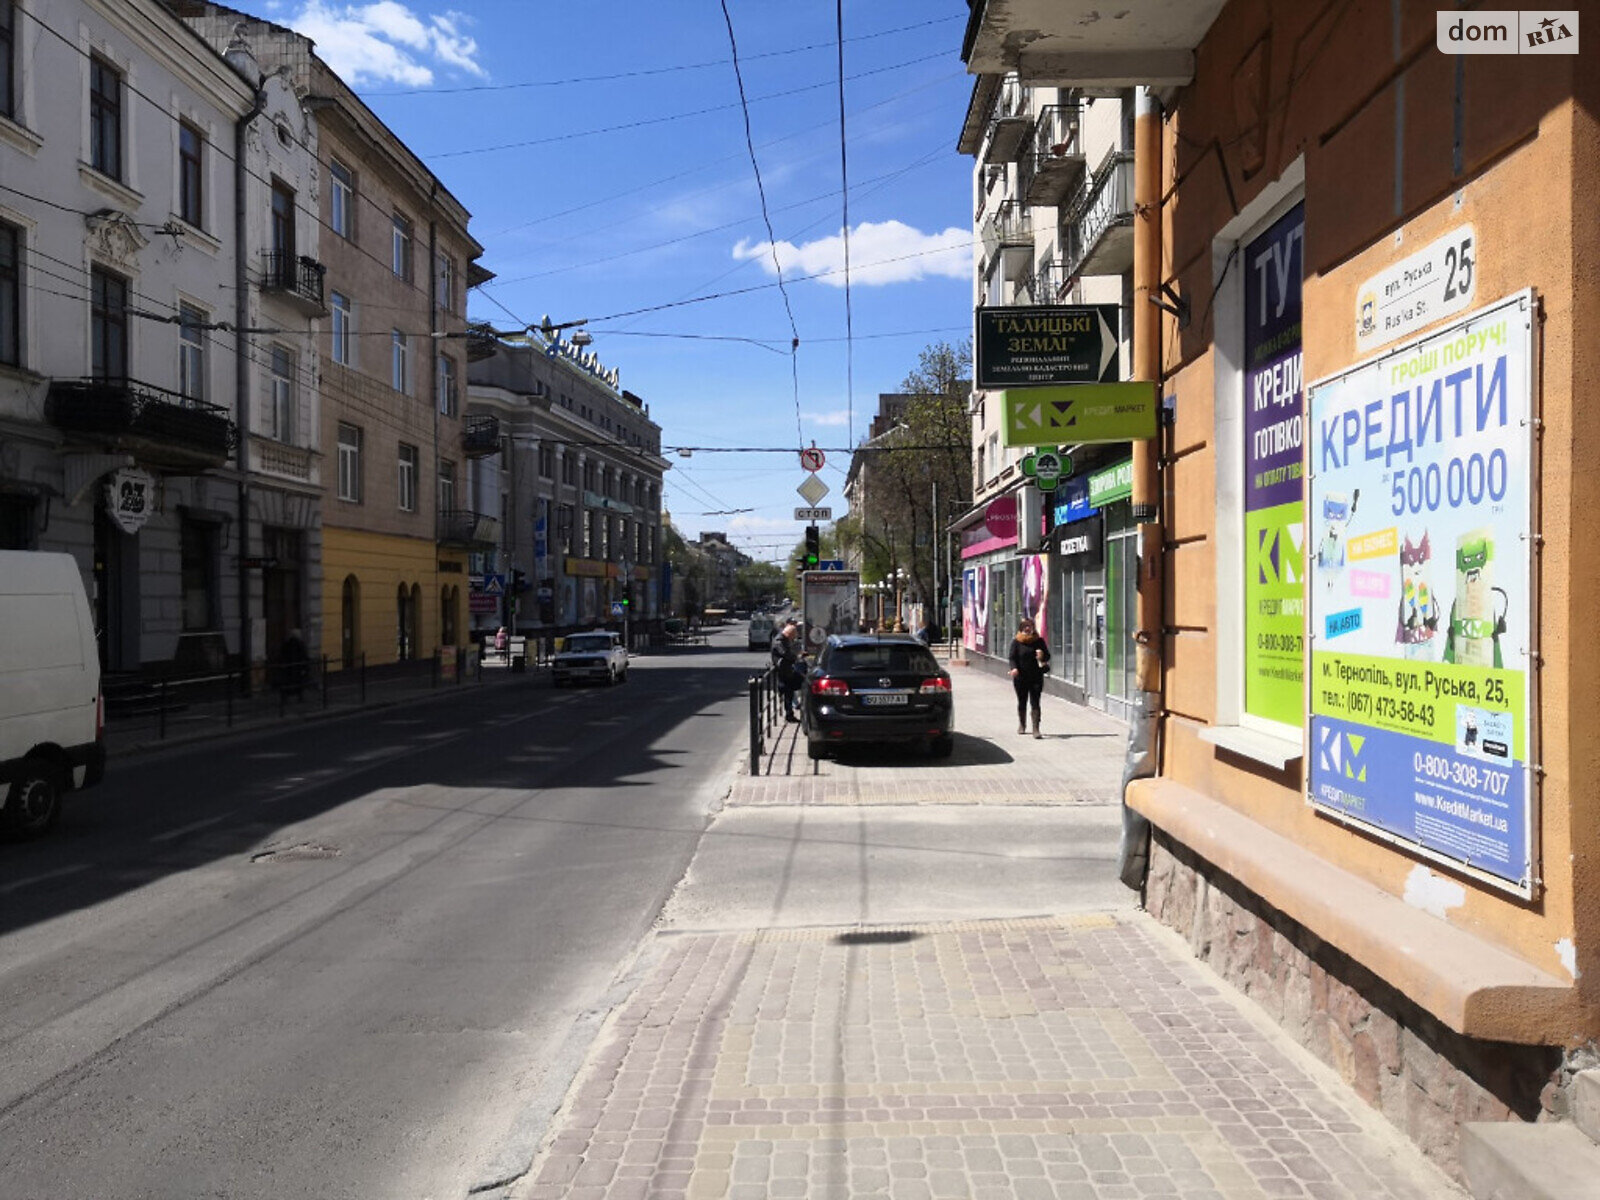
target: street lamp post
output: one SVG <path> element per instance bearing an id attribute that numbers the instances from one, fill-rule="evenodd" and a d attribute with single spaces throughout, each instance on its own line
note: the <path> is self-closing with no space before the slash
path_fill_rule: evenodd
<path id="1" fill-rule="evenodd" d="M 906 571 L 902 568 L 897 568 L 894 574 L 895 610 L 897 622 L 904 622 L 903 606 L 904 590 L 909 577 Z"/>

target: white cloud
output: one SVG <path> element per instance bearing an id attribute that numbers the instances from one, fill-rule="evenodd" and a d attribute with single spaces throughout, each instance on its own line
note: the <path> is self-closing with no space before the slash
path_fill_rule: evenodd
<path id="1" fill-rule="evenodd" d="M 317 53 L 351 86 L 390 83 L 423 88 L 435 82 L 434 66 L 445 66 L 481 78 L 487 74 L 476 62 L 478 48 L 475 40 L 464 32 L 471 18 L 457 11 L 420 15 L 398 0 L 381 0 L 365 4 L 340 4 L 322 0 L 305 0 L 302 8 L 284 22 L 315 42 Z"/>
<path id="2" fill-rule="evenodd" d="M 843 427 L 849 423 L 851 414 L 849 409 L 841 409 L 828 412 L 804 414 L 804 423 L 824 427 Z"/>
<path id="3" fill-rule="evenodd" d="M 893 220 L 878 223 L 864 222 L 852 229 L 850 238 L 851 286 L 878 286 L 919 280 L 932 276 L 968 279 L 972 270 L 971 230 L 954 227 L 935 233 L 924 233 L 899 221 Z M 843 237 L 841 233 L 798 245 L 785 241 L 776 242 L 777 256 L 785 275 L 821 275 L 817 282 L 840 288 L 845 286 Z M 738 261 L 756 260 L 768 275 L 775 275 L 771 243 L 739 240 L 731 254 Z"/>

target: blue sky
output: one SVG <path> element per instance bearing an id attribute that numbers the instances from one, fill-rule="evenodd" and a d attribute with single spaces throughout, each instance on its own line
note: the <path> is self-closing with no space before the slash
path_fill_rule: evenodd
<path id="1" fill-rule="evenodd" d="M 844 5 L 844 59 L 849 188 L 851 341 L 847 342 L 835 5 L 825 0 L 727 0 L 772 240 L 749 154 L 727 23 L 719 0 L 623 0 L 561 5 L 492 0 L 451 8 L 418 0 L 347 4 L 323 0 L 256 0 L 259 12 L 314 37 L 321 53 L 466 205 L 496 281 L 471 299 L 471 315 L 498 324 L 589 318 L 593 352 L 648 404 L 668 446 L 700 447 L 687 459 L 672 453 L 664 502 L 684 533 L 719 528 L 754 556 L 781 561 L 802 532 L 791 516 L 804 475 L 794 454 L 717 452 L 714 447 L 849 447 L 862 436 L 881 392 L 896 390 L 925 344 L 967 337 L 971 319 L 971 160 L 954 149 L 972 85 L 958 56 L 967 8 L 960 0 L 852 0 Z M 837 518 L 848 455 L 831 453 L 822 475 Z M 773 240 L 785 283 L 776 284 Z"/>

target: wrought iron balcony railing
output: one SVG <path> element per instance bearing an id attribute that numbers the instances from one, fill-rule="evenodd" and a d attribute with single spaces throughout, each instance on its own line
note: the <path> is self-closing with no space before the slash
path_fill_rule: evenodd
<path id="1" fill-rule="evenodd" d="M 1086 165 L 1081 136 L 1081 109 L 1077 103 L 1045 106 L 1034 125 L 1030 152 L 1021 158 L 1020 194 L 1031 205 L 1058 207 L 1081 180 Z"/>
<path id="2" fill-rule="evenodd" d="M 135 453 L 150 464 L 175 468 L 221 466 L 229 459 L 237 440 L 237 429 L 228 409 L 143 382 L 125 378 L 101 379 L 54 379 L 49 386 L 46 402 L 46 420 L 67 435 L 68 443 L 93 445 Z"/>
<path id="3" fill-rule="evenodd" d="M 1114 150 L 1109 153 L 1095 172 L 1080 188 L 1063 221 L 1063 239 L 1067 249 L 1067 262 L 1071 276 L 1121 274 L 1132 265 L 1132 245 L 1133 153 Z"/>
<path id="4" fill-rule="evenodd" d="M 501 430 L 499 416 L 491 414 L 470 414 L 464 418 L 462 438 L 464 454 L 472 458 L 488 457 L 501 449 Z"/>
<path id="5" fill-rule="evenodd" d="M 1003 163 L 1015 160 L 1020 149 L 1025 145 L 1029 124 L 1027 109 L 1027 90 L 1013 73 L 1005 78 L 999 90 L 989 124 L 982 153 L 984 163 Z"/>
<path id="6" fill-rule="evenodd" d="M 440 544 L 478 550 L 492 549 L 499 544 L 500 523 L 497 518 L 470 510 L 460 509 L 444 509 L 437 514 L 437 539 Z"/>
<path id="7" fill-rule="evenodd" d="M 262 286 L 264 290 L 279 294 L 313 315 L 325 315 L 324 297 L 325 267 L 315 259 L 282 251 L 266 251 L 263 255 Z"/>

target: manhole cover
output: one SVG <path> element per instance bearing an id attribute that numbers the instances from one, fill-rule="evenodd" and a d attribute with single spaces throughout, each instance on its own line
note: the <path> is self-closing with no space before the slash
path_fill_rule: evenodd
<path id="1" fill-rule="evenodd" d="M 254 863 L 315 860 L 336 858 L 342 852 L 336 847 L 307 842 L 285 847 L 268 849 L 253 855 L 250 861 Z"/>

